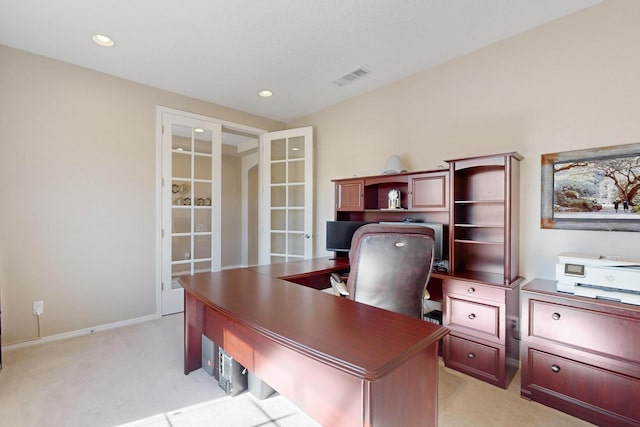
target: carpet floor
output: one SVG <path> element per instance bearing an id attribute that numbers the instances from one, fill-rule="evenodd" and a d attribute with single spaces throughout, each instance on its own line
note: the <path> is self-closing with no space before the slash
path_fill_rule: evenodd
<path id="1" fill-rule="evenodd" d="M 210 375 L 199 369 L 185 376 L 183 372 L 183 316 L 178 314 L 142 323 L 79 337 L 11 349 L 3 351 L 3 368 L 0 372 L 0 426 L 25 427 L 29 426 L 78 427 L 94 426 L 159 427 L 206 426 L 227 427 L 299 427 L 319 425 L 284 397 L 277 394 L 261 400 L 247 392 L 229 398 Z M 520 378 L 518 373 L 506 391 L 444 367 L 441 363 L 438 381 L 438 403 L 439 425 L 445 427 L 522 426 L 577 427 L 592 425 L 571 416 L 520 397 Z"/>

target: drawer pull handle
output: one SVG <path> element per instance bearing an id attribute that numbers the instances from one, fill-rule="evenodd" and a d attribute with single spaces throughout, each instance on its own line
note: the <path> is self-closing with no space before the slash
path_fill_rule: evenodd
<path id="1" fill-rule="evenodd" d="M 551 317 L 552 317 L 553 320 L 559 320 L 561 317 L 562 316 L 558 313 L 553 313 Z"/>
<path id="2" fill-rule="evenodd" d="M 475 354 L 470 352 L 470 353 L 467 354 L 467 357 L 470 359 L 475 359 L 476 355 Z"/>
<path id="3" fill-rule="evenodd" d="M 471 321 L 472 320 L 476 318 L 476 315 L 473 313 L 472 313 L 468 315 L 468 317 Z"/>
<path id="4" fill-rule="evenodd" d="M 554 364 L 554 365 L 551 366 L 551 368 L 552 372 L 557 373 L 561 371 L 559 370 L 561 370 L 559 366 Z"/>
<path id="5" fill-rule="evenodd" d="M 476 291 L 474 287 L 469 287 L 468 289 L 468 293 L 472 294 L 476 292 L 474 291 Z"/>

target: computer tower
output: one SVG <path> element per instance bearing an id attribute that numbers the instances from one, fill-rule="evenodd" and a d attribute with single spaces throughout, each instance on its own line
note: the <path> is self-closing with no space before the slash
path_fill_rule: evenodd
<path id="1" fill-rule="evenodd" d="M 442 312 L 439 310 L 433 310 L 430 312 L 425 314 L 424 316 L 424 320 L 437 324 L 442 325 Z"/>
<path id="2" fill-rule="evenodd" d="M 219 359 L 218 354 L 218 346 L 211 340 L 203 334 L 202 337 L 202 355 L 201 362 L 203 370 L 214 377 L 217 381 L 219 378 L 219 368 L 218 363 Z"/>
<path id="3" fill-rule="evenodd" d="M 247 388 L 247 370 L 230 356 L 225 352 L 223 348 L 219 347 L 218 350 L 219 375 L 218 382 L 219 386 L 225 391 L 227 395 L 234 396 L 246 390 Z"/>

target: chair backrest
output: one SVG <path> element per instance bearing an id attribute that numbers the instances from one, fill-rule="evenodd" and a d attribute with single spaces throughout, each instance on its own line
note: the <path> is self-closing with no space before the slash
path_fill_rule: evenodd
<path id="1" fill-rule="evenodd" d="M 429 280 L 433 263 L 434 241 L 434 231 L 428 227 L 404 225 L 368 224 L 359 228 L 354 234 L 350 250 L 350 271 L 347 281 L 347 287 L 350 299 L 363 303 L 394 311 L 414 317 L 422 318 L 423 312 L 422 296 Z"/>

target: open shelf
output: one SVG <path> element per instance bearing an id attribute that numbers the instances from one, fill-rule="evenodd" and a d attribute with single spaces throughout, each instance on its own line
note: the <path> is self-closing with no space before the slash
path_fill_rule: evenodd
<path id="1" fill-rule="evenodd" d="M 501 282 L 506 285 L 516 279 L 518 272 L 517 241 L 513 241 L 517 223 L 519 195 L 513 182 L 517 182 L 520 157 L 516 152 L 498 155 L 449 161 L 451 173 L 453 205 L 451 211 L 451 272 L 455 275 L 464 271 L 477 271 L 503 275 Z"/>

